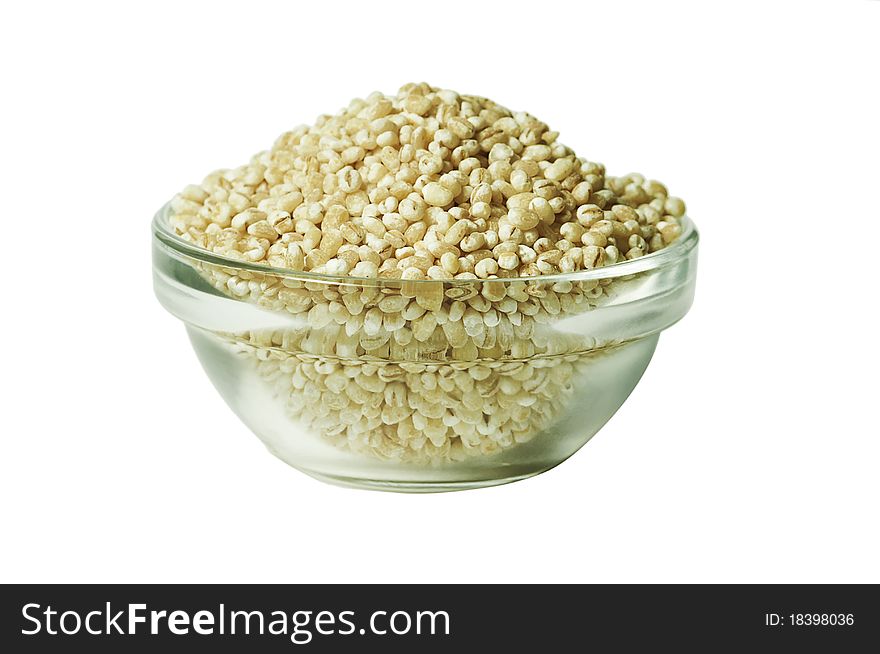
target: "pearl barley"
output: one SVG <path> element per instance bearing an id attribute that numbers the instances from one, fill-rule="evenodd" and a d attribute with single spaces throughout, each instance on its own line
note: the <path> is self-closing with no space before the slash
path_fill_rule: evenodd
<path id="1" fill-rule="evenodd" d="M 289 413 L 344 449 L 387 459 L 429 462 L 490 455 L 529 440 L 552 422 L 570 394 L 576 369 L 603 345 L 541 328 L 556 316 L 588 311 L 613 292 L 613 284 L 577 280 L 576 273 L 647 255 L 676 241 L 682 233 L 683 201 L 668 195 L 665 185 L 637 174 L 608 177 L 603 165 L 575 155 L 549 126 L 526 112 L 512 112 L 490 100 L 421 84 L 405 84 L 393 98 L 378 93 L 353 101 L 339 113 L 282 134 L 271 147 L 242 166 L 209 174 L 201 184 L 186 187 L 171 203 L 171 225 L 182 238 L 221 257 L 308 273 L 348 277 L 352 283 L 332 285 L 307 275 L 284 278 L 216 266 L 203 266 L 202 272 L 222 293 L 301 320 L 287 329 L 227 334 L 232 347 L 247 356 L 284 399 Z M 541 275 L 571 274 L 570 278 L 542 283 Z"/>

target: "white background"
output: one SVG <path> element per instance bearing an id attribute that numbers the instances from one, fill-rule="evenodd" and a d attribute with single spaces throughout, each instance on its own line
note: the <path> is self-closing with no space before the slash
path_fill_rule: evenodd
<path id="1" fill-rule="evenodd" d="M 25 582 L 373 582 L 880 582 L 877 269 L 880 165 L 880 2 L 641 3 L 623 2 L 445 2 L 339 2 L 6 3 L 0 11 L 3 310 L 0 580 Z M 317 483 L 272 457 L 225 406 L 200 369 L 180 324 L 152 297 L 148 224 L 154 212 L 178 189 L 218 167 L 239 165 L 283 131 L 378 89 L 392 94 L 404 82 L 420 81 L 488 97 L 536 115 L 563 133 L 561 140 L 618 174 L 638 169 L 684 197 L 703 235 L 696 303 L 688 316 L 664 335 L 652 364 L 630 399 L 593 441 L 561 467 L 526 482 L 480 491 L 418 497 L 347 490 Z"/>

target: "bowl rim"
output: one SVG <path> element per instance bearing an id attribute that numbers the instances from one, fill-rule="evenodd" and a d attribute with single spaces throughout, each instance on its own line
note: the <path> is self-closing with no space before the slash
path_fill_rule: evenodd
<path id="1" fill-rule="evenodd" d="M 674 243 L 665 248 L 638 258 L 592 269 L 585 269 L 572 272 L 543 275 L 480 279 L 462 279 L 440 280 L 433 279 L 403 280 L 396 278 L 369 278 L 291 270 L 258 263 L 253 263 L 230 258 L 209 251 L 182 238 L 172 229 L 168 219 L 171 213 L 171 204 L 169 200 L 155 215 L 152 221 L 152 237 L 177 253 L 210 265 L 291 279 L 337 284 L 383 283 L 434 284 L 468 285 L 472 284 L 530 282 L 554 283 L 564 281 L 575 282 L 622 277 L 655 270 L 677 263 L 686 258 L 699 242 L 699 233 L 693 221 L 686 215 L 681 218 L 682 233 Z"/>

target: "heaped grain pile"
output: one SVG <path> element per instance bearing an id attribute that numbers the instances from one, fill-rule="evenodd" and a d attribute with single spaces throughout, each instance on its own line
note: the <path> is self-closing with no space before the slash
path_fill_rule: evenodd
<path id="1" fill-rule="evenodd" d="M 349 285 L 290 279 L 220 267 L 205 269 L 205 276 L 227 295 L 308 317 L 301 327 L 276 332 L 236 334 L 240 347 L 259 355 L 261 368 L 288 397 L 292 412 L 339 445 L 393 459 L 432 460 L 492 453 L 533 436 L 552 417 L 572 375 L 570 362 L 556 369 L 541 358 L 590 349 L 537 327 L 558 315 L 589 310 L 610 290 L 605 280 L 541 282 L 541 277 L 605 266 L 660 250 L 679 237 L 685 206 L 660 183 L 635 174 L 610 178 L 602 165 L 576 156 L 545 123 L 526 113 L 514 113 L 487 99 L 409 83 L 393 98 L 378 93 L 354 101 L 343 111 L 281 135 L 271 150 L 255 155 L 247 166 L 211 173 L 201 185 L 188 187 L 172 200 L 171 225 L 182 238 L 228 259 L 290 270 L 363 280 Z"/>

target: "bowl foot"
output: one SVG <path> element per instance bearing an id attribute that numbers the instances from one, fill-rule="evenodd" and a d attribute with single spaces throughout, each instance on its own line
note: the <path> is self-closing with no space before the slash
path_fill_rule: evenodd
<path id="1" fill-rule="evenodd" d="M 460 491 L 491 487 L 511 483 L 532 477 L 545 471 L 540 470 L 523 474 L 492 479 L 457 481 L 399 481 L 377 480 L 331 475 L 298 468 L 297 469 L 320 481 L 341 487 L 368 490 L 405 493 L 436 493 Z"/>

